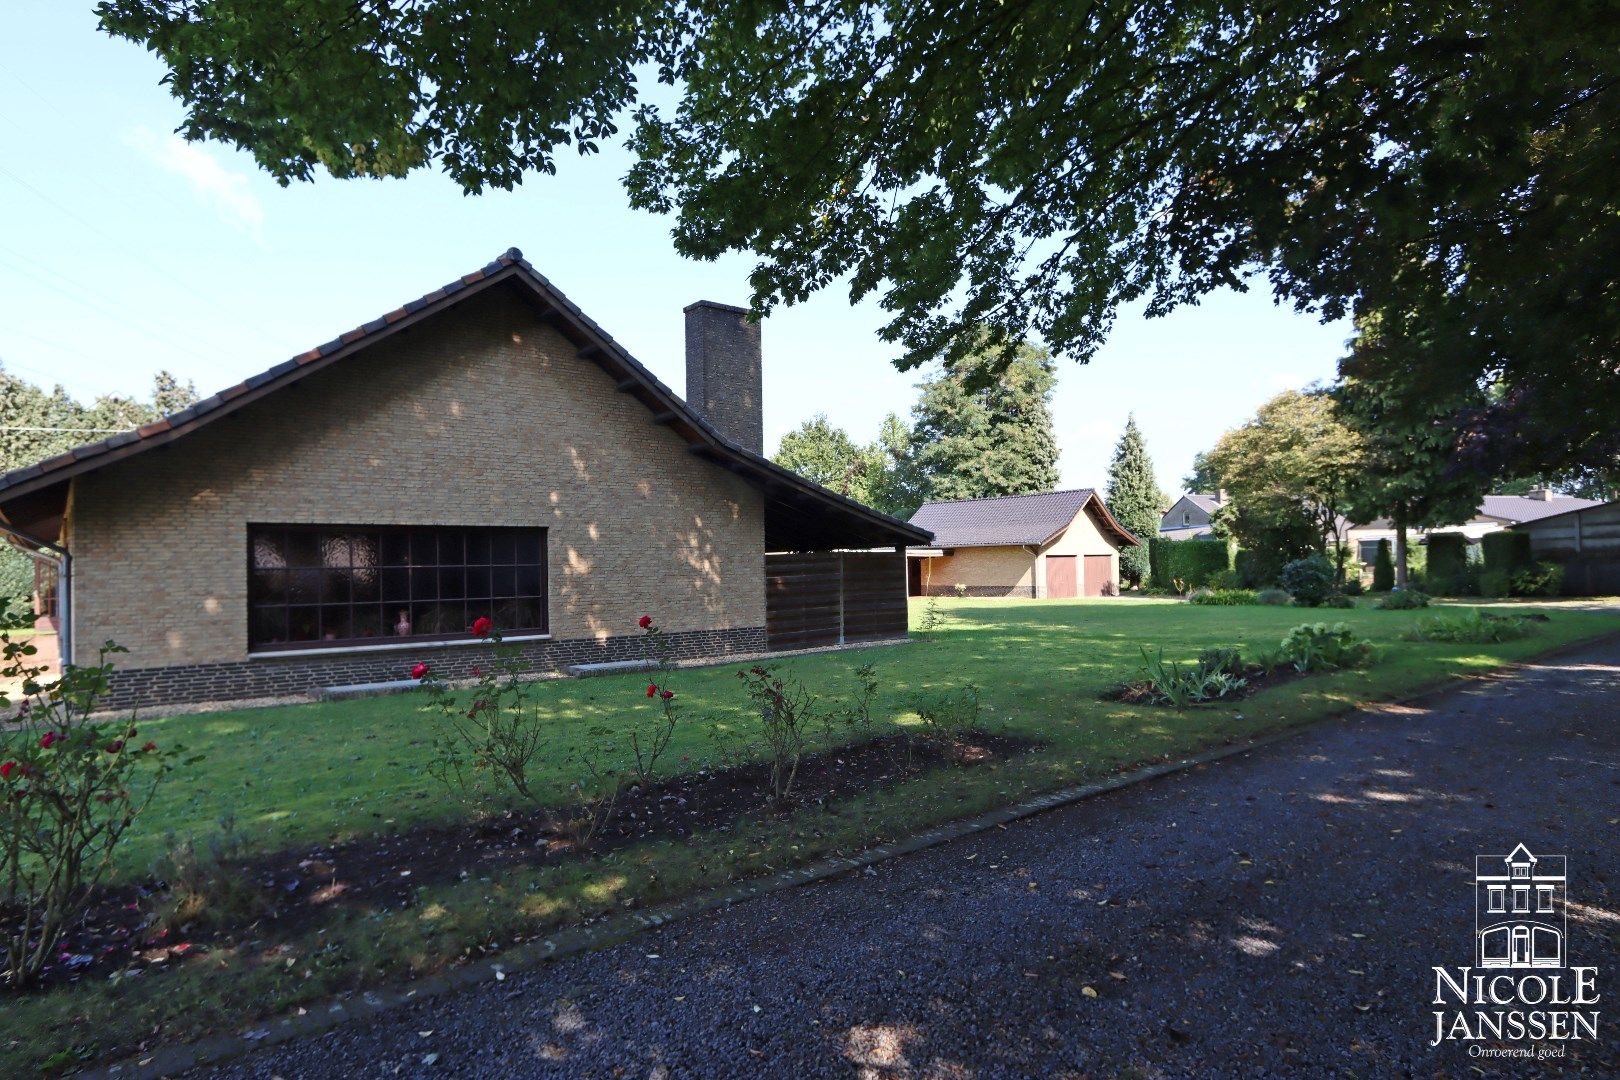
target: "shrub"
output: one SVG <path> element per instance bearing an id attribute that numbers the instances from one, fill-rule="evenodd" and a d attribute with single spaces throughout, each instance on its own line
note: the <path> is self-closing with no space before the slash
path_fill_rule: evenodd
<path id="1" fill-rule="evenodd" d="M 1221 672 L 1236 677 L 1244 675 L 1246 669 L 1239 649 L 1232 647 L 1219 647 L 1204 651 L 1198 658 L 1198 669 L 1207 673 Z"/>
<path id="2" fill-rule="evenodd" d="M 1372 645 L 1358 638 L 1346 623 L 1303 624 L 1292 629 L 1282 642 L 1278 654 L 1280 662 L 1289 663 L 1301 672 L 1357 667 L 1370 660 Z"/>
<path id="3" fill-rule="evenodd" d="M 1435 615 L 1421 619 L 1416 626 L 1402 634 L 1403 639 L 1411 641 L 1489 644 L 1519 639 L 1528 635 L 1532 628 L 1529 620 L 1513 616 L 1503 616 L 1477 610 L 1459 617 Z"/>
<path id="4" fill-rule="evenodd" d="M 1421 591 L 1413 589 L 1407 589 L 1389 593 L 1378 602 L 1377 607 L 1384 610 L 1409 610 L 1429 607 L 1430 597 Z"/>
<path id="5" fill-rule="evenodd" d="M 1339 593 L 1334 593 L 1324 598 L 1321 605 L 1329 608 L 1344 609 L 1351 609 L 1357 606 L 1355 602 L 1350 596 Z"/>
<path id="6" fill-rule="evenodd" d="M 1331 561 L 1325 556 L 1319 554 L 1292 561 L 1284 566 L 1279 579 L 1280 585 L 1292 595 L 1297 606 L 1317 607 L 1332 591 L 1335 572 Z"/>
<path id="7" fill-rule="evenodd" d="M 939 607 L 937 597 L 929 596 L 919 622 L 918 633 L 925 634 L 931 634 L 938 629 L 943 621 L 943 617 Z"/>
<path id="8" fill-rule="evenodd" d="M 9 983 L 15 990 L 31 986 L 51 959 L 64 931 L 84 917 L 97 887 L 111 871 L 115 851 L 183 752 L 177 745 L 161 750 L 151 741 L 140 744 L 133 718 L 93 723 L 114 666 L 107 657 L 126 651 L 110 641 L 101 647 L 94 665 L 66 665 L 57 681 L 45 686 L 39 680 L 46 670 L 32 661 L 35 646 L 0 632 L 3 657 L 0 679 L 22 685 L 17 721 L 0 731 L 0 909 L 18 917 L 8 925 L 3 942 Z M 0 619 L 7 619 L 6 605 L 0 603 Z M 0 708 L 11 703 L 0 695 Z"/>
<path id="9" fill-rule="evenodd" d="M 1283 606 L 1290 605 L 1293 601 L 1293 596 L 1284 589 L 1272 587 L 1261 590 L 1256 595 L 1256 603 L 1274 606 Z"/>
<path id="10" fill-rule="evenodd" d="M 1529 533 L 1504 530 L 1484 535 L 1480 543 L 1484 564 L 1487 571 L 1501 570 L 1510 573 L 1530 567 L 1533 561 Z"/>
<path id="11" fill-rule="evenodd" d="M 1183 709 L 1191 704 L 1214 700 L 1227 696 L 1246 686 L 1246 679 L 1232 675 L 1223 670 L 1206 670 L 1201 663 L 1188 668 L 1164 660 L 1162 647 L 1154 656 L 1142 645 L 1143 663 L 1140 686 L 1145 690 L 1148 701 Z"/>
<path id="12" fill-rule="evenodd" d="M 771 795 L 779 804 L 788 800 L 815 716 L 815 696 L 797 680 L 779 673 L 777 667 L 756 666 L 736 673 L 744 686 L 760 724 L 760 731 L 768 757 Z"/>
<path id="13" fill-rule="evenodd" d="M 1201 589 L 1192 593 L 1188 598 L 1189 603 L 1201 605 L 1218 606 L 1235 606 L 1253 604 L 1257 602 L 1257 595 L 1253 590 L 1241 589 Z"/>
<path id="14" fill-rule="evenodd" d="M 957 690 L 932 696 L 921 696 L 913 700 L 913 708 L 922 722 L 925 735 L 932 740 L 943 743 L 954 743 L 961 735 L 977 726 L 980 714 L 980 696 L 977 686 L 969 684 Z"/>
<path id="15" fill-rule="evenodd" d="M 1228 568 L 1212 574 L 1207 583 L 1209 588 L 1220 591 L 1238 590 L 1245 587 L 1239 575 L 1235 569 Z"/>
<path id="16" fill-rule="evenodd" d="M 153 914 L 155 926 L 174 932 L 192 924 L 214 929 L 247 924 L 268 913 L 271 907 L 262 889 L 243 872 L 242 865 L 248 857 L 243 843 L 236 831 L 233 816 L 220 818 L 217 833 L 209 837 L 204 850 L 200 852 L 193 836 L 177 839 L 171 832 L 167 837 L 167 849 L 152 866 L 152 876 L 165 887 L 155 898 Z"/>
<path id="17" fill-rule="evenodd" d="M 1353 597 L 1362 595 L 1364 592 L 1364 586 L 1358 573 L 1348 577 L 1343 584 L 1342 589 L 1343 593 L 1347 596 Z"/>
<path id="18" fill-rule="evenodd" d="M 1394 588 L 1395 580 L 1395 568 L 1390 540 L 1382 537 L 1378 542 L 1374 561 L 1372 587 L 1374 591 L 1387 592 Z"/>
<path id="19" fill-rule="evenodd" d="M 1543 561 L 1511 574 L 1510 585 L 1511 596 L 1556 596 L 1562 591 L 1564 576 L 1564 568 L 1559 564 Z"/>
<path id="20" fill-rule="evenodd" d="M 1468 595 L 1468 589 L 1471 579 L 1468 554 L 1469 547 L 1467 535 L 1459 532 L 1437 532 L 1429 534 L 1427 545 L 1427 579 L 1430 586 L 1435 592 L 1445 595 Z"/>
<path id="21" fill-rule="evenodd" d="M 1478 583 L 1477 594 L 1487 597 L 1505 597 L 1512 594 L 1512 576 L 1509 571 L 1501 569 L 1489 569 L 1478 574 Z M 1468 595 L 1462 592 L 1457 595 Z"/>

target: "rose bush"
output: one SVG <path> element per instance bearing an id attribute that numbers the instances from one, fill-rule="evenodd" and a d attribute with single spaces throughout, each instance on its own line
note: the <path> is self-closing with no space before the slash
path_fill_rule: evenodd
<path id="1" fill-rule="evenodd" d="M 35 646 L 0 631 L 0 679 L 21 684 L 15 721 L 0 733 L 0 927 L 4 927 L 5 980 L 12 989 L 25 989 L 37 982 L 66 929 L 83 916 L 97 889 L 109 876 L 118 845 L 147 806 L 160 783 L 178 763 L 193 764 L 179 746 L 161 747 L 151 739 L 134 748 L 138 732 L 134 717 L 110 721 L 91 720 L 105 696 L 114 666 L 107 658 L 126 651 L 111 641 L 101 646 L 96 665 L 65 665 L 57 681 L 45 681 L 46 668 L 34 662 Z M 10 709 L 14 700 L 0 694 L 0 710 Z M 8 616 L 0 600 L 0 620 Z"/>

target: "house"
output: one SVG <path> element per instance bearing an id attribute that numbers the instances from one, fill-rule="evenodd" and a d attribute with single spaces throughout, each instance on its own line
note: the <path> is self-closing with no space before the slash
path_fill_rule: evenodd
<path id="1" fill-rule="evenodd" d="M 67 655 L 84 665 L 109 638 L 128 648 L 113 678 L 109 705 L 157 704 L 303 693 L 324 686 L 398 680 L 419 660 L 450 678 L 467 675 L 483 654 L 465 629 L 480 614 L 495 618 L 536 668 L 641 657 L 638 616 L 652 613 L 680 656 L 696 658 L 905 635 L 904 550 L 931 535 L 802 479 L 762 457 L 760 328 L 740 309 L 703 301 L 685 309 L 687 400 L 675 395 L 512 249 L 485 267 L 161 421 L 0 476 L 0 529 L 57 559 L 63 570 L 58 598 Z"/>
<path id="2" fill-rule="evenodd" d="M 1555 968 L 1565 966 L 1567 869 L 1565 856 L 1535 856 L 1521 842 L 1508 856 L 1476 856 L 1476 961 L 1481 968 Z"/>
<path id="3" fill-rule="evenodd" d="M 1594 503 L 1515 524 L 1512 529 L 1529 535 L 1532 558 L 1560 563 L 1565 571 L 1563 588 L 1566 593 L 1592 596 L 1620 594 L 1620 500 L 1601 503 Z"/>
<path id="4" fill-rule="evenodd" d="M 1093 488 L 1037 494 L 927 503 L 912 516 L 911 525 L 933 532 L 933 543 L 908 550 L 908 591 L 913 595 L 964 595 L 998 597 L 1066 597 L 1112 595 L 1119 590 L 1119 549 L 1141 542 L 1119 524 Z"/>
<path id="5" fill-rule="evenodd" d="M 1408 542 L 1414 544 L 1425 543 L 1428 532 L 1460 532 L 1468 537 L 1470 545 L 1477 545 L 1483 535 L 1517 525 L 1599 505 L 1596 501 L 1556 495 L 1546 488 L 1537 488 L 1524 496 L 1486 495 L 1475 515 L 1459 525 L 1430 530 L 1408 529 Z M 1395 539 L 1394 524 L 1386 519 L 1378 519 L 1362 526 L 1341 520 L 1339 540 L 1350 545 L 1357 560 L 1365 566 L 1371 566 L 1376 558 L 1378 542 L 1387 538 L 1393 550 Z"/>
<path id="6" fill-rule="evenodd" d="M 1172 540 L 1209 539 L 1213 536 L 1212 525 L 1214 513 L 1226 502 L 1226 492 L 1222 489 L 1213 495 L 1192 493 L 1185 494 L 1173 504 L 1163 516 L 1159 528 L 1159 536 Z"/>

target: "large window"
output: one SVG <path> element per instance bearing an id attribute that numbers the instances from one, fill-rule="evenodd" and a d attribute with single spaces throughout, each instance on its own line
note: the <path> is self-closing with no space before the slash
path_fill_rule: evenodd
<path id="1" fill-rule="evenodd" d="M 262 650 L 459 638 L 479 615 L 491 617 L 506 633 L 544 633 L 547 629 L 545 529 L 497 528 L 253 525 L 249 527 L 249 640 L 251 649 Z"/>

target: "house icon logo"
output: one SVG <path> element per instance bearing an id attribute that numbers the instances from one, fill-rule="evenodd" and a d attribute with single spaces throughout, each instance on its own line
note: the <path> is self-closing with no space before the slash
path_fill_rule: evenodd
<path id="1" fill-rule="evenodd" d="M 1567 965 L 1566 942 L 1567 859 L 1564 855 L 1536 856 L 1521 843 L 1507 856 L 1475 856 L 1476 964 L 1483 969 L 1563 968 Z"/>

